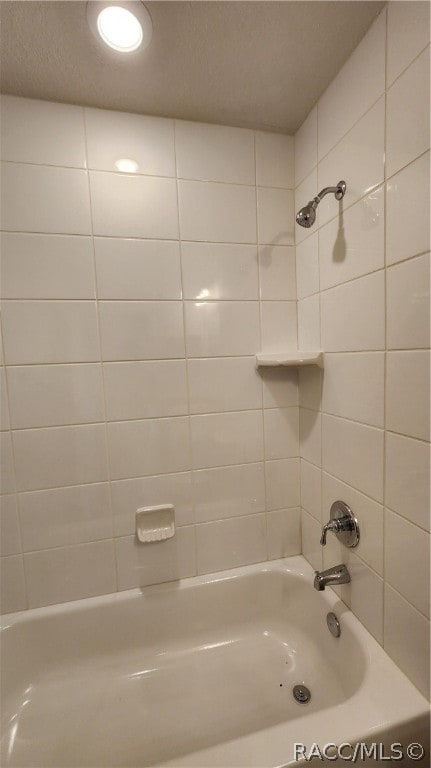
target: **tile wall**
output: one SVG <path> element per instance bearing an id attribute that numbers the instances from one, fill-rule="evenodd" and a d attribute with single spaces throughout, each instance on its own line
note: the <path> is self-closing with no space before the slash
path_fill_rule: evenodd
<path id="1" fill-rule="evenodd" d="M 256 372 L 254 354 L 262 347 L 269 350 L 296 344 L 297 334 L 293 213 L 294 162 L 292 137 L 126 114 L 10 97 L 2 98 L 2 325 L 4 361 L 2 368 L 2 514 L 2 606 L 5 613 L 200 574 L 300 552 L 298 387 L 296 373 Z M 134 536 L 134 517 L 137 507 L 163 503 L 175 503 L 177 534 L 168 542 L 138 545 Z"/>
<path id="2" fill-rule="evenodd" d="M 323 376 L 315 369 L 303 369 L 300 374 L 301 493 L 303 553 L 316 569 L 346 561 L 352 576 L 351 584 L 340 589 L 341 597 L 409 677 L 427 696 L 429 692 L 429 560 L 430 532 L 429 421 L 430 261 L 429 4 L 424 2 L 390 2 L 304 122 L 295 138 L 296 209 L 304 205 L 319 189 L 346 179 L 347 193 L 341 204 L 328 195 L 319 206 L 317 225 L 311 231 L 296 227 L 299 344 L 306 349 L 322 348 L 326 353 Z M 320 525 L 328 520 L 331 503 L 339 498 L 350 504 L 360 521 L 361 540 L 357 550 L 347 552 L 331 534 L 323 554 L 319 545 Z"/>

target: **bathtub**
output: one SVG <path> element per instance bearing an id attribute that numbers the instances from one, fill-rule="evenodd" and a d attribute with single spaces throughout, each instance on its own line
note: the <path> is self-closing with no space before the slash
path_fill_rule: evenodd
<path id="1" fill-rule="evenodd" d="M 2 766 L 97 768 L 119 766 L 168 766 L 207 767 L 309 765 L 294 759 L 294 742 L 306 745 L 348 742 L 421 743 L 428 749 L 429 709 L 426 701 L 330 588 L 320 594 L 313 589 L 313 570 L 301 556 L 215 574 L 6 616 L 2 623 Z M 312 697 L 307 704 L 298 703 L 291 694 L 294 684 L 306 684 Z M 341 637 L 332 637 L 325 622 L 328 611 L 335 611 L 341 625 Z M 359 765 L 388 764 L 370 760 Z M 395 765 L 419 764 L 405 760 Z M 317 764 L 335 765 L 332 759 Z"/>

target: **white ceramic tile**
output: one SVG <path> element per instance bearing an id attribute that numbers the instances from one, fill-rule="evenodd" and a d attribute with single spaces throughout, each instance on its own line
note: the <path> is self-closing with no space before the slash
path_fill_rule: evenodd
<path id="1" fill-rule="evenodd" d="M 12 233 L 2 233 L 1 238 L 2 264 L 2 297 L 12 299 L 90 299 L 95 297 L 93 253 L 91 239 L 87 237 Z"/>
<path id="2" fill-rule="evenodd" d="M 100 238 L 95 238 L 95 248 L 98 294 L 98 299 L 143 299 L 181 299 L 181 273 L 179 243 L 173 242 L 152 240 Z"/>
<path id="3" fill-rule="evenodd" d="M 383 434 L 382 430 L 327 415 L 322 415 L 322 465 L 323 469 L 381 503 L 383 497 Z"/>
<path id="4" fill-rule="evenodd" d="M 2 614 L 23 610 L 27 608 L 23 561 L 22 556 L 16 555 L 15 556 L 3 557 L 0 558 L 0 569 L 1 573 L 0 586 L 0 608 Z"/>
<path id="5" fill-rule="evenodd" d="M 194 521 L 191 472 L 181 472 L 173 474 L 167 474 L 150 477 L 136 478 L 117 481 L 111 483 L 111 491 L 114 531 L 114 536 L 126 536 L 135 532 L 136 523 L 135 518 L 136 512 L 139 508 L 156 505 L 169 504 L 174 504 L 175 526 L 191 525 Z"/>
<path id="6" fill-rule="evenodd" d="M 320 286 L 322 290 L 377 270 L 383 268 L 385 263 L 384 248 L 384 187 L 380 187 L 369 195 L 358 202 L 344 213 L 330 222 L 319 230 Z"/>
<path id="7" fill-rule="evenodd" d="M 236 567 L 266 560 L 266 522 L 264 513 L 248 516 L 212 522 L 196 526 L 197 564 L 198 574 L 213 572 Z"/>
<path id="8" fill-rule="evenodd" d="M 315 233 L 296 245 L 296 268 L 297 294 L 299 299 L 304 298 L 319 291 L 319 266 L 318 243 L 318 234 Z"/>
<path id="9" fill-rule="evenodd" d="M 82 107 L 3 95 L 1 99 L 2 117 L 2 129 L 1 152 L 3 160 L 27 163 L 85 168 L 86 162 L 85 137 L 83 112 Z"/>
<path id="10" fill-rule="evenodd" d="M 177 120 L 175 124 L 175 133 L 177 168 L 178 178 L 252 185 L 255 183 L 254 142 L 253 132 L 246 129 Z"/>
<path id="11" fill-rule="evenodd" d="M 172 120 L 135 114 L 131 114 L 114 111 L 86 108 L 85 114 L 88 162 L 88 168 L 104 171 L 120 171 L 128 164 L 121 164 L 122 159 L 134 162 L 134 172 L 138 174 L 175 177 L 174 124 Z"/>
<path id="12" fill-rule="evenodd" d="M 303 407 L 314 410 L 320 410 L 322 399 L 322 383 L 323 371 L 318 367 L 313 365 L 311 366 L 305 366 L 298 369 L 299 379 L 299 404 Z"/>
<path id="13" fill-rule="evenodd" d="M 0 452 L 1 456 L 0 477 L 0 489 L 2 494 L 7 494 L 15 492 L 16 489 L 12 448 L 11 436 L 9 432 L 0 432 L 0 443 L 1 447 Z"/>
<path id="14" fill-rule="evenodd" d="M 247 515 L 265 511 L 265 484 L 263 463 L 252 463 L 242 465 L 200 470 L 193 472 L 193 488 L 196 523 L 201 523 L 228 518 Z"/>
<path id="15" fill-rule="evenodd" d="M 190 418 L 193 464 L 195 469 L 262 461 L 263 454 L 262 411 L 255 410 L 239 412 L 194 416 Z"/>
<path id="16" fill-rule="evenodd" d="M 112 423 L 108 424 L 108 442 L 110 458 L 111 479 L 122 479 L 189 470 L 191 465 L 190 457 L 188 418 L 184 417 L 176 418 L 152 419 L 140 421 L 131 421 Z"/>
<path id="17" fill-rule="evenodd" d="M 296 186 L 307 176 L 317 163 L 317 112 L 318 108 L 316 105 L 311 111 L 295 135 L 295 184 Z"/>
<path id="18" fill-rule="evenodd" d="M 256 243 L 256 212 L 255 191 L 254 187 L 210 182 L 190 181 L 178 181 L 180 226 L 181 238 L 187 240 L 235 243 Z"/>
<path id="19" fill-rule="evenodd" d="M 388 7 L 387 34 L 387 84 L 391 84 L 430 41 L 430 10 L 428 2 L 416 2 L 414 7 L 408 2 L 389 2 Z"/>
<path id="20" fill-rule="evenodd" d="M 262 367 L 259 372 L 263 385 L 263 402 L 265 408 L 274 408 L 294 406 L 298 405 L 298 376 L 296 368 Z"/>
<path id="21" fill-rule="evenodd" d="M 318 194 L 318 188 L 317 168 L 316 166 L 296 188 L 295 193 L 293 217 L 303 207 Z M 294 224 L 295 236 L 296 245 L 310 236 L 310 232 L 309 228 L 304 228 L 296 223 Z M 319 227 L 320 205 L 319 205 L 316 211 L 316 218 L 314 226 L 315 230 Z"/>
<path id="22" fill-rule="evenodd" d="M 93 230 L 95 235 L 130 238 L 178 239 L 178 224 L 176 183 L 174 179 L 136 176 L 90 171 L 91 200 L 93 221 Z"/>
<path id="23" fill-rule="evenodd" d="M 103 539 L 112 538 L 112 518 L 109 495 L 109 487 L 107 483 L 87 485 L 24 493 L 20 494 L 19 502 L 23 547 L 23 551 L 39 550 L 88 542 Z"/>
<path id="24" fill-rule="evenodd" d="M 385 281 L 384 270 L 378 272 L 342 285 L 326 291 L 321 294 L 321 334 L 322 348 L 327 352 L 378 350 L 384 349 L 385 343 L 385 332 L 384 301 Z"/>
<path id="25" fill-rule="evenodd" d="M 111 302 L 105 301 L 99 303 L 99 312 L 101 335 L 102 359 L 106 361 L 127 360 L 139 360 L 165 358 L 177 358 L 184 357 L 184 340 L 182 302 L 123 302 L 117 301 Z"/>
<path id="26" fill-rule="evenodd" d="M 95 302 L 65 301 L 4 301 L 3 306 L 3 337 L 6 363 L 10 365 L 73 362 L 88 362 L 100 359 Z"/>
<path id="27" fill-rule="evenodd" d="M 319 158 L 322 158 L 376 100 L 385 89 L 385 49 L 386 27 L 386 11 L 384 10 L 374 22 L 364 37 L 320 99 L 318 107 L 319 124 L 318 147 Z"/>
<path id="28" fill-rule="evenodd" d="M 350 608 L 369 632 L 374 636 L 379 643 L 383 644 L 383 592 L 384 584 L 383 580 L 350 550 L 344 549 L 344 560 L 351 576 L 351 583 L 338 587 L 334 587 L 335 591 Z M 332 551 L 328 545 L 324 551 L 324 567 L 328 568 L 339 563 L 339 550 Z"/>
<path id="29" fill-rule="evenodd" d="M 384 649 L 426 697 L 429 698 L 430 662 L 430 628 L 429 621 L 388 585 L 385 585 L 385 613 L 384 636 Z"/>
<path id="30" fill-rule="evenodd" d="M 261 303 L 261 349 L 266 352 L 283 351 L 297 348 L 297 324 L 296 301 L 265 301 Z"/>
<path id="31" fill-rule="evenodd" d="M 108 594 L 116 590 L 116 583 L 114 549 L 112 540 L 107 540 L 29 553 L 24 556 L 24 561 L 28 593 L 28 601 L 30 609 L 46 605 L 56 604 L 103 594 Z"/>
<path id="32" fill-rule="evenodd" d="M 430 198 L 429 180 L 430 176 L 430 157 L 428 153 L 421 157 L 390 179 L 387 183 L 386 208 L 386 259 L 388 265 L 430 250 L 430 228 L 429 224 Z"/>
<path id="33" fill-rule="evenodd" d="M 391 511 L 385 510 L 385 580 L 416 608 L 429 617 L 430 613 L 430 584 L 429 580 L 430 560 L 430 534 L 424 531 Z"/>
<path id="34" fill-rule="evenodd" d="M 308 297 L 299 301 L 297 305 L 298 319 L 298 349 L 306 351 L 313 351 L 321 349 L 320 305 L 320 299 L 318 294 Z"/>
<path id="35" fill-rule="evenodd" d="M 382 183 L 384 179 L 385 133 L 385 100 L 383 96 L 376 103 L 318 165 L 318 179 L 319 189 L 328 186 L 333 186 L 341 179 L 345 180 L 347 188 L 344 198 L 338 203 L 332 194 L 327 195 L 319 206 L 320 225 L 335 217 L 339 217 L 342 211 L 370 192 L 372 188 Z"/>
<path id="36" fill-rule="evenodd" d="M 6 386 L 6 377 L 3 365 L 0 369 L 0 398 L 1 402 L 0 407 L 0 426 L 1 430 L 7 430 L 10 428 L 9 413 L 9 408 L 7 391 Z"/>
<path id="37" fill-rule="evenodd" d="M 232 356 L 255 355 L 259 347 L 259 302 L 185 302 L 186 341 L 187 353 L 189 357 Z"/>
<path id="38" fill-rule="evenodd" d="M 100 422 L 104 420 L 104 413 L 101 364 L 82 364 L 78 365 L 21 366 L 8 368 L 9 396 L 12 429 L 16 429 Z"/>
<path id="39" fill-rule="evenodd" d="M 322 518 L 324 522 L 330 520 L 330 508 L 335 501 L 341 500 L 348 504 L 357 518 L 360 530 L 360 540 L 358 545 L 355 549 L 355 553 L 361 558 L 375 571 L 380 575 L 383 575 L 383 507 L 357 491 L 328 474 L 322 473 Z M 328 534 L 327 546 L 331 548 L 331 553 L 334 557 L 335 562 L 342 562 L 346 552 L 345 548 L 334 535 Z"/>
<path id="40" fill-rule="evenodd" d="M 267 513 L 267 536 L 268 560 L 287 557 L 301 553 L 300 511 L 299 508 L 283 510 L 273 511 Z"/>
<path id="41" fill-rule="evenodd" d="M 258 299 L 258 273 L 257 250 L 255 246 L 209 243 L 187 243 L 183 242 L 181 246 L 182 256 L 183 294 L 185 299 L 228 300 L 234 299 L 239 300 Z"/>
<path id="42" fill-rule="evenodd" d="M 262 187 L 257 187 L 258 236 L 258 240 L 260 244 L 274 245 L 293 245 L 295 241 L 294 226 L 293 222 L 294 218 L 294 193 L 290 190 Z"/>
<path id="43" fill-rule="evenodd" d="M 321 414 L 313 410 L 299 408 L 299 415 L 300 453 L 301 457 L 314 464 L 320 466 L 321 464 Z"/>
<path id="44" fill-rule="evenodd" d="M 267 409 L 264 413 L 264 426 L 265 456 L 267 460 L 272 459 L 279 459 L 295 457 L 299 456 L 299 416 L 297 407 Z"/>
<path id="45" fill-rule="evenodd" d="M 322 401 L 322 410 L 327 413 L 378 427 L 384 427 L 384 370 L 385 364 L 383 351 L 373 353 L 358 353 L 326 354 L 323 378 Z"/>
<path id="46" fill-rule="evenodd" d="M 298 458 L 265 461 L 266 493 L 267 510 L 278 510 L 296 507 L 300 504 L 300 470 Z"/>
<path id="47" fill-rule="evenodd" d="M 187 386 L 185 361 L 169 360 L 170 361 L 104 363 L 104 379 L 107 420 L 112 421 L 181 415 L 187 413 Z"/>
<path id="48" fill-rule="evenodd" d="M 385 501 L 387 506 L 425 529 L 430 530 L 430 446 L 422 441 L 415 440 L 388 432 L 386 436 L 386 468 Z"/>
<path id="49" fill-rule="evenodd" d="M 255 134 L 256 150 L 256 182 L 258 186 L 274 187 L 288 189 L 294 188 L 294 137 L 275 133 L 257 131 Z"/>
<path id="50" fill-rule="evenodd" d="M 124 590 L 146 585 L 176 580 L 196 575 L 195 552 L 195 538 L 193 526 L 187 526 L 177 530 L 175 536 L 168 541 L 140 544 L 134 536 L 116 539 L 115 543 L 118 573 L 118 590 Z"/>
<path id="51" fill-rule="evenodd" d="M 2 226 L 4 230 L 9 231 L 58 233 L 83 235 L 91 233 L 90 209 L 87 173 L 82 170 L 14 163 L 2 163 Z"/>
<path id="52" fill-rule="evenodd" d="M 254 357 L 244 357 L 242 358 L 223 358 L 197 359 L 188 361 L 188 372 L 190 407 L 190 412 L 195 414 L 224 411 L 247 410 L 262 408 L 262 387 L 261 380 L 257 371 Z"/>
<path id="53" fill-rule="evenodd" d="M 387 95 L 386 175 L 390 176 L 413 160 L 430 147 L 430 110 L 429 106 L 430 90 L 430 51 L 429 46 L 409 67 L 390 88 Z"/>
<path id="54" fill-rule="evenodd" d="M 322 547 L 320 546 L 321 528 L 320 523 L 304 510 L 301 511 L 301 527 L 302 549 L 302 554 L 315 570 L 321 570 L 323 561 L 322 552 Z"/>
<path id="55" fill-rule="evenodd" d="M 13 436 L 18 490 L 24 491 L 100 482 L 106 480 L 108 475 L 106 450 L 105 429 L 104 425 L 86 425 L 82 426 L 59 427 L 43 429 L 34 429 L 14 432 Z"/>
<path id="56" fill-rule="evenodd" d="M 387 344 L 389 348 L 399 349 L 429 347 L 430 343 L 430 255 L 426 254 L 387 269 Z"/>
<path id="57" fill-rule="evenodd" d="M 301 497 L 301 506 L 320 522 L 322 518 L 321 479 L 321 469 L 303 459 L 302 458 L 300 463 Z"/>
<path id="58" fill-rule="evenodd" d="M 13 555 L 21 552 L 21 540 L 19 523 L 18 519 L 17 500 L 16 495 L 12 494 L 8 495 L 1 495 L 0 500 L 0 540 L 1 556 Z"/>
<path id="59" fill-rule="evenodd" d="M 262 300 L 296 300 L 296 278 L 295 251 L 294 247 L 288 246 L 260 246 L 259 252 L 260 296 Z"/>
<path id="60" fill-rule="evenodd" d="M 388 352 L 387 357 L 386 390 L 386 428 L 392 431 L 425 440 L 429 440 L 430 436 L 430 357 L 428 351 L 408 351 L 406 352 Z"/>

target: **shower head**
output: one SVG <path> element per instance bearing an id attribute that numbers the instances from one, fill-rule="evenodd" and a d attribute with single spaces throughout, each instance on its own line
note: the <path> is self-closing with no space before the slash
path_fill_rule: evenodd
<path id="1" fill-rule="evenodd" d="M 343 181 L 339 181 L 336 187 L 326 187 L 313 199 L 296 214 L 296 222 L 302 227 L 309 228 L 314 224 L 316 217 L 316 209 L 322 198 L 329 193 L 333 193 L 336 199 L 340 200 L 343 198 L 346 191 L 346 183 Z"/>
<path id="2" fill-rule="evenodd" d="M 310 228 L 314 224 L 316 217 L 316 209 L 319 202 L 316 197 L 314 200 L 309 202 L 307 205 L 300 209 L 296 216 L 296 222 L 301 226 L 306 228 Z"/>

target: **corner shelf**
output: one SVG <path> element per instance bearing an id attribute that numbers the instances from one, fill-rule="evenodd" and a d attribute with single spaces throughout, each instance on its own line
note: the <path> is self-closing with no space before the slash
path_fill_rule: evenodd
<path id="1" fill-rule="evenodd" d="M 297 350 L 272 353 L 265 353 L 263 352 L 256 354 L 256 367 L 274 367 L 278 366 L 289 367 L 295 367 L 309 365 L 316 365 L 323 369 L 323 352 L 319 351 L 309 352 L 304 352 Z"/>

